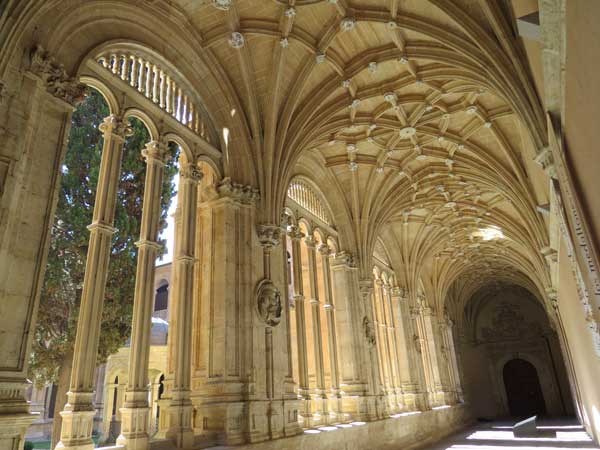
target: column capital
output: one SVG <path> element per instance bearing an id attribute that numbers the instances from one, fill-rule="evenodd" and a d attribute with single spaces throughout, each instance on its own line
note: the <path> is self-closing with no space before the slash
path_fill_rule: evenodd
<path id="1" fill-rule="evenodd" d="M 103 119 L 103 122 L 99 126 L 100 131 L 105 135 L 112 135 L 112 137 L 122 140 L 131 135 L 132 135 L 133 131 L 130 125 L 128 120 L 114 114 L 111 114 Z"/>
<path id="2" fill-rule="evenodd" d="M 374 286 L 374 284 L 372 279 L 368 278 L 369 279 L 363 279 L 359 281 L 359 288 L 362 298 L 366 297 L 372 293 Z"/>
<path id="3" fill-rule="evenodd" d="M 96 221 L 87 226 L 88 231 L 92 231 L 96 230 L 99 232 L 108 236 L 112 236 L 117 230 L 116 228 L 105 223 L 97 221 Z"/>
<path id="4" fill-rule="evenodd" d="M 317 249 L 322 256 L 326 257 L 330 255 L 331 255 L 331 250 L 327 244 L 320 244 L 317 248 Z"/>
<path id="5" fill-rule="evenodd" d="M 180 168 L 180 177 L 183 181 L 192 183 L 197 184 L 201 181 L 204 175 L 202 171 L 193 163 L 185 163 Z"/>
<path id="6" fill-rule="evenodd" d="M 281 240 L 282 229 L 280 226 L 272 224 L 258 224 L 257 227 L 257 232 L 259 240 L 261 244 L 264 248 L 272 248 L 278 246 Z"/>
<path id="7" fill-rule="evenodd" d="M 245 185 L 233 182 L 228 176 L 217 183 L 216 190 L 221 198 L 226 197 L 238 201 L 243 204 L 250 205 L 255 204 L 260 198 L 259 190 L 249 185 Z"/>
<path id="8" fill-rule="evenodd" d="M 354 257 L 348 252 L 342 251 L 336 253 L 332 259 L 332 267 L 344 266 L 348 268 L 356 268 L 356 263 Z"/>
<path id="9" fill-rule="evenodd" d="M 406 299 L 407 297 L 407 293 L 406 289 L 402 287 L 394 286 L 391 290 L 391 294 L 393 297 L 397 297 L 402 300 Z"/>
<path id="10" fill-rule="evenodd" d="M 42 46 L 38 45 L 31 50 L 30 57 L 30 65 L 29 70 L 43 82 L 48 93 L 74 107 L 83 101 L 87 95 L 89 90 L 85 84 L 79 82 L 76 78 L 69 76 L 65 70 L 63 65 L 58 63 Z"/>
<path id="11" fill-rule="evenodd" d="M 293 240 L 298 240 L 302 239 L 305 235 L 300 231 L 298 226 L 294 225 L 288 227 L 287 235 Z"/>
<path id="12" fill-rule="evenodd" d="M 168 147 L 166 143 L 161 141 L 151 140 L 153 141 L 148 142 L 142 150 L 141 153 L 145 160 L 148 165 L 152 163 L 164 165 L 168 161 L 169 157 L 168 152 Z"/>
<path id="13" fill-rule="evenodd" d="M 316 247 L 316 241 L 314 237 L 310 236 L 306 236 L 304 239 L 305 244 L 307 248 L 311 249 L 315 249 Z"/>

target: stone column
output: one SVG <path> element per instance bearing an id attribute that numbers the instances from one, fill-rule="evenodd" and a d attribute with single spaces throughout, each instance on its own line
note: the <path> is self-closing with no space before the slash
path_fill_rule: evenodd
<path id="1" fill-rule="evenodd" d="M 313 402 L 314 410 L 322 417 L 325 415 L 326 407 L 323 400 L 325 397 L 325 381 L 323 355 L 323 344 L 321 330 L 320 303 L 317 277 L 316 244 L 314 238 L 309 236 L 304 239 L 307 250 L 308 266 L 309 277 L 312 332 L 314 349 L 313 347 L 316 382 L 316 386 L 313 395 Z"/>
<path id="2" fill-rule="evenodd" d="M 393 403 L 392 399 L 394 392 L 392 381 L 391 357 L 387 333 L 387 324 L 385 318 L 385 301 L 383 289 L 383 281 L 377 278 L 374 283 L 375 288 L 371 295 L 373 303 L 374 324 L 377 334 L 379 360 L 381 365 L 381 378 L 385 391 L 388 402 L 388 407 L 392 408 Z"/>
<path id="3" fill-rule="evenodd" d="M 416 396 L 416 405 L 418 409 L 423 410 L 430 409 L 429 395 L 430 387 L 428 367 L 426 365 L 426 346 L 423 337 L 423 332 L 421 324 L 421 309 L 417 306 L 412 306 L 408 308 L 410 316 L 410 320 L 408 321 L 410 334 L 408 344 L 413 346 L 414 350 L 414 357 L 413 362 L 416 369 L 416 378 L 418 385 Z"/>
<path id="4" fill-rule="evenodd" d="M 340 387 L 339 370 L 337 348 L 337 337 L 335 319 L 335 310 L 332 291 L 330 265 L 330 248 L 325 244 L 321 244 L 318 249 L 321 256 L 324 291 L 324 306 L 326 317 L 331 375 L 331 391 L 330 395 L 333 402 L 332 406 L 335 412 L 339 413 L 339 403 L 337 399 L 340 398 Z"/>
<path id="5" fill-rule="evenodd" d="M 170 327 L 172 342 L 173 377 L 168 407 L 160 412 L 167 415 L 167 428 L 166 437 L 172 439 L 176 446 L 180 448 L 191 448 L 194 440 L 192 424 L 192 416 L 193 408 L 190 396 L 191 388 L 192 327 L 195 253 L 196 217 L 198 190 L 197 186 L 203 175 L 192 162 L 181 167 L 178 197 L 178 216 L 175 240 L 175 252 L 173 266 L 175 275 L 172 291 L 171 306 L 172 310 Z"/>
<path id="6" fill-rule="evenodd" d="M 104 135 L 104 141 L 92 223 L 89 227 L 90 237 L 73 356 L 73 363 L 69 391 L 67 395 L 67 403 L 61 413 L 62 419 L 61 440 L 56 447 L 81 450 L 94 448 L 92 436 L 94 409 L 93 404 L 93 390 L 105 287 L 111 250 L 112 236 L 116 230 L 113 228 L 116 198 L 121 167 L 122 151 L 125 138 L 130 132 L 128 122 L 112 114 L 99 126 Z"/>
<path id="7" fill-rule="evenodd" d="M 155 263 L 160 246 L 158 239 L 160 216 L 160 206 L 164 166 L 168 148 L 165 143 L 153 141 L 148 143 L 142 152 L 147 164 L 144 191 L 143 206 L 141 222 L 140 239 L 136 244 L 138 248 L 135 291 L 134 296 L 132 330 L 129 357 L 129 373 L 124 405 L 121 411 L 122 422 L 120 435 L 116 443 L 131 449 L 140 449 L 148 447 L 148 416 L 149 412 L 148 395 L 148 378 L 151 323 L 154 301 Z"/>
<path id="8" fill-rule="evenodd" d="M 292 272 L 294 292 L 294 308 L 296 313 L 297 341 L 298 355 L 299 391 L 299 395 L 305 398 L 309 398 L 308 394 L 309 390 L 306 333 L 305 313 L 304 302 L 304 290 L 302 276 L 301 240 L 305 235 L 300 232 L 296 226 L 292 226 L 288 232 L 288 236 L 292 242 Z"/>
<path id="9" fill-rule="evenodd" d="M 360 280 L 360 288 L 361 304 L 363 312 L 363 330 L 368 343 L 367 363 L 369 368 L 370 374 L 369 382 L 372 392 L 375 397 L 375 414 L 376 418 L 382 418 L 388 416 L 388 408 L 384 397 L 385 393 L 383 370 L 384 363 L 383 356 L 378 347 L 381 347 L 381 338 L 378 334 L 376 321 L 374 316 L 373 305 L 374 285 L 372 277 Z"/>
<path id="10" fill-rule="evenodd" d="M 431 386 L 433 390 L 433 406 L 437 406 L 445 404 L 445 398 L 440 369 L 441 361 L 439 347 L 436 341 L 436 315 L 432 308 L 428 307 L 422 307 L 422 315 L 424 328 L 424 339 L 426 342 L 426 348 L 428 359 L 430 365 L 431 381 Z"/>
<path id="11" fill-rule="evenodd" d="M 397 412 L 400 408 L 399 402 L 400 394 L 399 389 L 398 362 L 395 335 L 395 327 L 392 315 L 391 289 L 389 284 L 384 283 L 382 287 L 382 294 L 384 321 L 386 325 L 385 329 L 389 363 L 390 376 L 391 392 L 387 395 L 391 395 L 393 412 Z"/>
<path id="12" fill-rule="evenodd" d="M 414 349 L 412 345 L 412 336 L 409 330 L 411 324 L 405 323 L 411 319 L 408 316 L 406 296 L 404 290 L 396 287 L 391 289 L 390 293 L 391 299 L 391 318 L 393 322 L 395 332 L 394 334 L 396 345 L 396 357 L 398 372 L 398 379 L 401 395 L 402 409 L 407 410 L 413 410 L 417 408 L 415 396 L 418 384 L 414 378 L 413 373 L 415 373 L 412 362 L 413 357 L 412 353 Z"/>

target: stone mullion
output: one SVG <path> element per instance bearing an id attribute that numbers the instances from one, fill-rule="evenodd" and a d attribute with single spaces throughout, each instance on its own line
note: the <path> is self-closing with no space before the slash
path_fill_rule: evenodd
<path id="1" fill-rule="evenodd" d="M 388 397 L 388 401 L 391 401 L 395 392 L 391 356 L 391 350 L 388 335 L 388 326 L 386 313 L 384 284 L 381 280 L 377 280 L 376 283 L 377 295 L 376 295 L 379 311 L 379 327 L 381 336 L 385 375 L 386 393 Z"/>
<path id="2" fill-rule="evenodd" d="M 307 398 L 309 387 L 307 351 L 305 313 L 304 302 L 304 292 L 302 275 L 301 239 L 304 235 L 296 229 L 289 232 L 289 236 L 292 241 L 292 269 L 294 293 L 294 302 L 296 314 L 296 318 L 298 359 L 299 393 L 302 397 Z"/>
<path id="3" fill-rule="evenodd" d="M 140 240 L 136 243 L 138 251 L 131 340 L 129 359 L 129 374 L 124 406 L 121 412 L 122 422 L 121 434 L 117 440 L 120 445 L 144 448 L 148 441 L 148 377 L 151 323 L 154 299 L 155 263 L 161 245 L 157 243 L 161 210 L 160 206 L 165 158 L 167 151 L 166 144 L 152 141 L 141 151 L 146 161 L 146 172 L 140 235 Z"/>
<path id="4" fill-rule="evenodd" d="M 174 441 L 175 445 L 180 448 L 189 448 L 193 443 L 191 388 L 192 330 L 194 288 L 195 245 L 196 227 L 196 210 L 198 194 L 197 186 L 203 175 L 191 162 L 181 168 L 178 198 L 178 217 L 175 240 L 174 268 L 177 274 L 174 280 L 172 305 L 175 306 L 174 310 L 175 318 L 172 330 L 173 373 L 169 404 L 166 412 L 168 419 L 166 436 Z"/>
<path id="5" fill-rule="evenodd" d="M 307 248 L 309 276 L 310 282 L 311 297 L 310 301 L 311 305 L 312 325 L 315 364 L 316 384 L 316 395 L 323 396 L 325 389 L 324 363 L 323 360 L 323 347 L 321 331 L 320 302 L 318 289 L 316 253 L 315 241 L 311 238 L 305 238 L 305 244 Z"/>
<path id="6" fill-rule="evenodd" d="M 334 397 L 338 397 L 340 392 L 339 369 L 338 362 L 335 317 L 331 282 L 330 261 L 329 263 L 330 253 L 329 249 L 325 244 L 318 248 L 321 255 L 324 288 L 324 306 L 326 317 L 329 350 L 331 377 L 331 392 Z"/>
<path id="7" fill-rule="evenodd" d="M 59 447 L 83 449 L 93 448 L 92 433 L 94 412 L 93 399 L 93 390 L 105 287 L 111 250 L 116 200 L 124 141 L 130 130 L 125 120 L 111 114 L 100 126 L 104 139 L 92 224 L 88 227 L 90 235 L 74 350 L 69 392 L 67 396 L 67 403 L 61 414 L 63 420 Z"/>

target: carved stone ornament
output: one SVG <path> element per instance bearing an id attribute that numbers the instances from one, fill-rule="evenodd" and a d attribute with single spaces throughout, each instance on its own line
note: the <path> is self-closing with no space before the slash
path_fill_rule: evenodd
<path id="1" fill-rule="evenodd" d="M 415 348 L 415 350 L 419 353 L 421 353 L 422 352 L 421 343 L 419 336 L 415 335 L 413 335 L 413 340 Z"/>
<path id="2" fill-rule="evenodd" d="M 229 10 L 232 5 L 233 1 L 234 0 L 212 0 L 212 5 L 216 8 L 220 10 L 226 11 Z"/>
<path id="3" fill-rule="evenodd" d="M 237 49 L 239 49 L 243 47 L 245 43 L 244 37 L 241 33 L 236 31 L 232 33 L 230 38 L 229 40 L 229 44 L 232 48 Z"/>
<path id="4" fill-rule="evenodd" d="M 216 189 L 218 193 L 221 197 L 228 197 L 239 201 L 244 204 L 251 204 L 259 199 L 260 197 L 258 189 L 251 187 L 253 186 L 239 184 L 234 182 L 228 177 L 226 177 L 217 184 Z"/>
<path id="5" fill-rule="evenodd" d="M 116 115 L 112 114 L 107 116 L 99 126 L 99 130 L 106 135 L 107 134 L 111 134 L 116 137 L 123 139 L 127 137 L 132 135 L 133 131 L 128 120 Z"/>
<path id="6" fill-rule="evenodd" d="M 261 320 L 267 325 L 271 327 L 275 327 L 280 323 L 282 312 L 281 295 L 279 290 L 270 279 L 263 279 L 257 286 L 256 292 L 257 304 L 257 313 Z"/>
<path id="7" fill-rule="evenodd" d="M 362 326 L 363 324 L 363 329 L 366 341 L 367 341 L 368 345 L 373 346 L 376 344 L 376 338 L 374 330 L 371 322 L 367 316 L 364 316 L 363 319 Z"/>
<path id="8" fill-rule="evenodd" d="M 279 245 L 281 239 L 282 229 L 280 226 L 269 224 L 259 224 L 257 227 L 257 232 L 260 242 L 263 247 L 271 248 Z"/>
<path id="9" fill-rule="evenodd" d="M 73 106 L 77 106 L 80 102 L 84 100 L 88 92 L 88 87 L 84 84 L 79 82 L 74 78 L 69 76 L 62 65 L 58 64 L 42 47 L 38 45 L 32 51 L 30 56 L 31 60 L 30 71 L 42 79 L 46 86 L 46 90 L 52 95 L 68 103 Z"/>
<path id="10" fill-rule="evenodd" d="M 199 183 L 202 179 L 204 175 L 200 169 L 196 165 L 192 163 L 187 163 L 189 164 L 183 165 L 180 169 L 180 175 L 183 179 L 191 181 L 195 183 Z"/>

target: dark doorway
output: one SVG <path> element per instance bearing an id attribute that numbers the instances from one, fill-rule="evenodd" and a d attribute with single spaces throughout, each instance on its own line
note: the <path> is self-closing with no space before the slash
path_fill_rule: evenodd
<path id="1" fill-rule="evenodd" d="M 507 362 L 503 370 L 503 374 L 505 387 L 509 406 L 510 414 L 515 417 L 527 417 L 535 415 L 543 415 L 547 412 L 536 368 L 530 363 L 522 359 L 514 359 Z"/>

